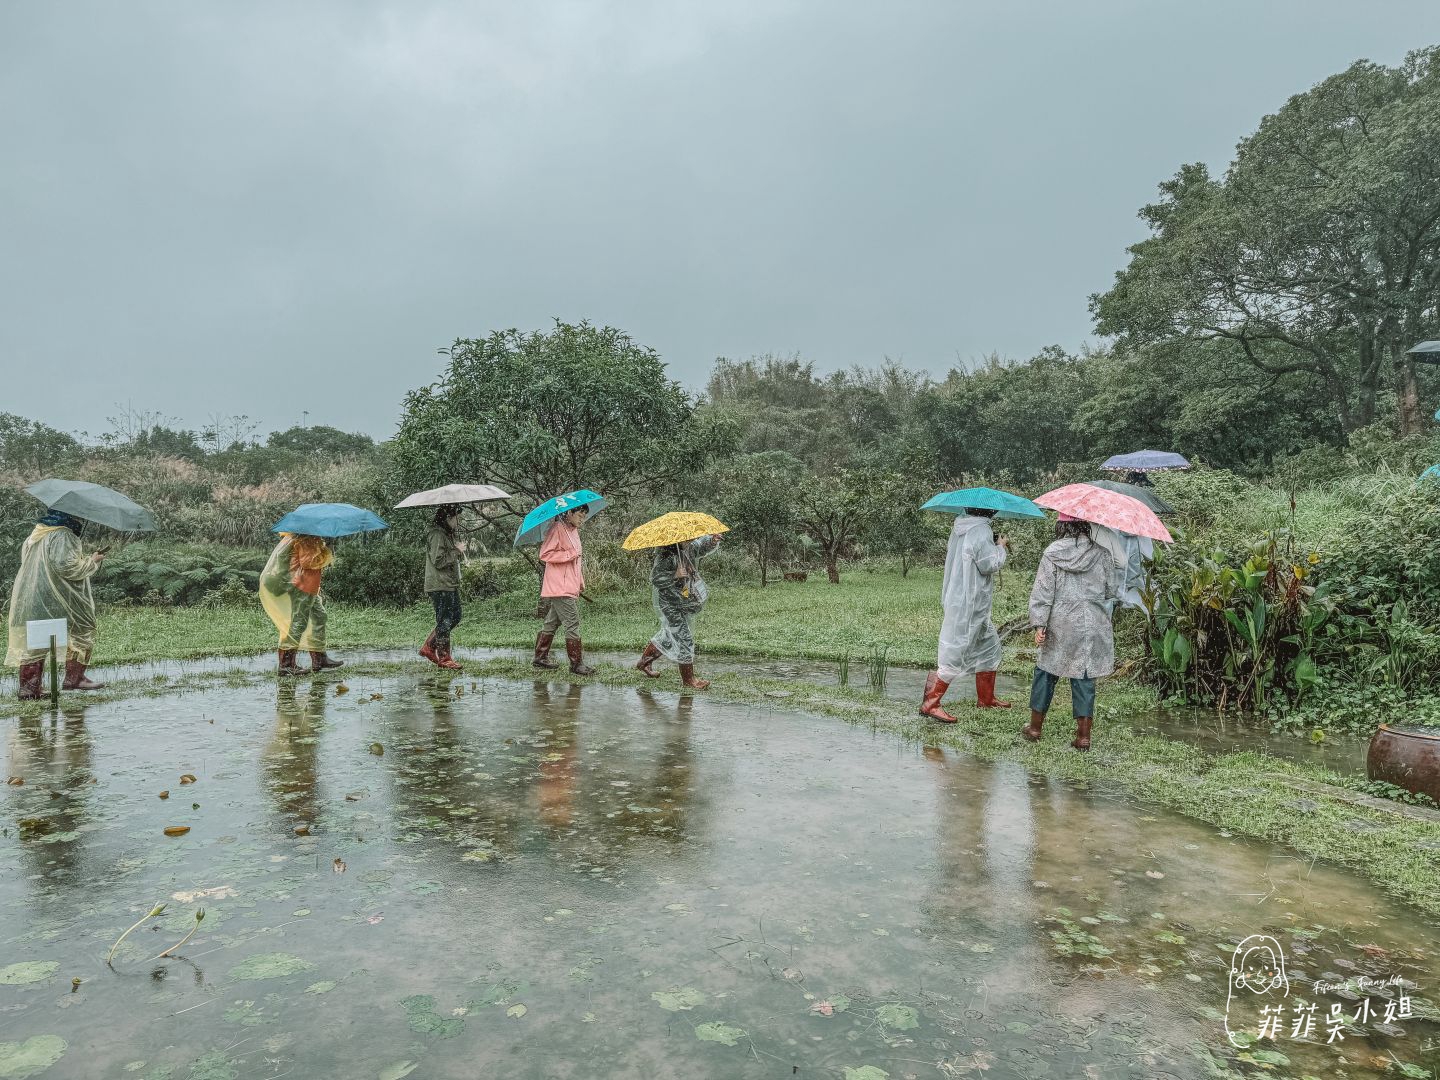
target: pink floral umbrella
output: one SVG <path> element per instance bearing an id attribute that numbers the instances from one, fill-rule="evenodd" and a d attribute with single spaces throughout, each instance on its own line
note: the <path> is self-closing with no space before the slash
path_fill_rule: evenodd
<path id="1" fill-rule="evenodd" d="M 1080 482 L 1059 488 L 1038 497 L 1033 501 L 1038 505 L 1080 519 L 1130 534 L 1169 543 L 1173 542 L 1170 532 L 1151 509 L 1135 498 Z"/>

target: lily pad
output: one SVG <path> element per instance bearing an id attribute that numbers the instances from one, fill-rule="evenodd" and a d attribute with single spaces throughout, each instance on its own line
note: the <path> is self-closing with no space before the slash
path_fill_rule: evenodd
<path id="1" fill-rule="evenodd" d="M 406 1011 L 408 1025 L 412 1030 L 427 1034 L 434 1034 L 442 1038 L 449 1038 L 460 1034 L 464 1026 L 463 1018 L 441 1018 L 434 1010 L 434 998 L 429 995 L 414 995 L 401 1000 L 401 1005 Z"/>
<path id="2" fill-rule="evenodd" d="M 20 985 L 38 982 L 48 978 L 58 970 L 59 964 L 53 961 L 32 961 L 13 964 L 0 969 L 0 985 Z"/>
<path id="3" fill-rule="evenodd" d="M 506 1016 L 518 1019 L 526 1015 L 528 1008 L 523 1004 L 518 1003 L 506 1009 Z"/>
<path id="4" fill-rule="evenodd" d="M 282 953 L 269 953 L 250 956 L 229 971 L 229 977 L 238 981 L 253 981 L 284 977 L 312 969 L 314 964 L 295 956 Z"/>
<path id="5" fill-rule="evenodd" d="M 908 1006 L 897 1004 L 888 1004 L 877 1010 L 876 1016 L 880 1023 L 887 1027 L 900 1031 L 909 1030 L 918 1027 L 918 1015 L 915 1009 Z"/>
<path id="6" fill-rule="evenodd" d="M 747 1032 L 743 1029 L 721 1022 L 711 1022 L 699 1025 L 695 1029 L 695 1036 L 702 1041 L 708 1041 L 721 1043 L 728 1046 L 733 1046 L 737 1044 L 740 1038 L 746 1037 Z"/>
<path id="7" fill-rule="evenodd" d="M 704 1003 L 706 999 L 704 993 L 694 988 L 672 988 L 671 990 L 651 993 L 651 998 L 667 1011 L 675 1012 L 692 1009 Z"/>
<path id="8" fill-rule="evenodd" d="M 0 1076 L 8 1080 L 25 1080 L 38 1075 L 53 1066 L 63 1055 L 67 1048 L 66 1040 L 54 1035 L 38 1035 L 21 1042 L 0 1042 Z"/>
<path id="9" fill-rule="evenodd" d="M 844 1080 L 887 1080 L 891 1074 L 875 1066 L 866 1065 L 857 1068 L 845 1067 L 843 1071 Z"/>
<path id="10" fill-rule="evenodd" d="M 420 1066 L 418 1062 L 403 1061 L 391 1066 L 381 1071 L 377 1080 L 402 1080 L 413 1072 Z"/>
<path id="11" fill-rule="evenodd" d="M 336 981 L 329 980 L 314 983 L 305 989 L 305 994 L 322 994 L 330 992 L 338 985 Z"/>

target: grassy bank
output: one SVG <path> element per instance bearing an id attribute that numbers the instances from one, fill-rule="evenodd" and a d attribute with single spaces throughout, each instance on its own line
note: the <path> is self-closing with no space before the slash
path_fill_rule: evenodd
<path id="1" fill-rule="evenodd" d="M 916 569 L 906 578 L 897 573 L 861 572 L 846 574 L 837 586 L 821 580 L 769 585 L 713 585 L 709 602 L 696 627 L 701 653 L 790 658 L 862 657 L 874 643 L 887 645 L 891 662 L 919 666 L 933 665 L 940 617 L 940 572 Z M 274 648 L 276 632 L 257 604 L 250 607 L 202 608 L 116 607 L 103 611 L 95 655 L 96 664 L 128 663 L 160 658 L 250 654 Z M 419 644 L 433 626 L 432 609 L 426 603 L 399 610 L 330 605 L 328 628 L 332 649 L 401 647 Z M 582 631 L 587 648 L 637 651 L 655 631 L 656 618 L 647 592 L 635 591 L 600 595 L 593 604 L 582 603 Z M 531 645 L 539 627 L 531 605 L 514 596 L 466 605 L 464 622 L 455 635 L 456 646 L 525 647 Z M 998 592 L 994 616 L 1001 623 L 1023 612 L 1030 582 L 1027 576 L 1007 573 Z"/>

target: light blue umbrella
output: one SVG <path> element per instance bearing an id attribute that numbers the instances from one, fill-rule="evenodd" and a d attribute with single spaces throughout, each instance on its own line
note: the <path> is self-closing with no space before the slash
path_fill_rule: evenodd
<path id="1" fill-rule="evenodd" d="M 346 503 L 310 503 L 301 505 L 286 515 L 271 529 L 277 533 L 283 532 L 330 538 L 386 529 L 389 525 L 377 515 L 370 511 Z"/>
<path id="2" fill-rule="evenodd" d="M 977 487 L 957 490 L 938 494 L 920 508 L 959 515 L 969 508 L 994 510 L 998 519 L 1044 518 L 1044 512 L 1031 500 L 1006 492 L 986 487 Z"/>
<path id="3" fill-rule="evenodd" d="M 1418 478 L 1417 482 L 1423 481 L 1440 482 L 1440 464 L 1429 466 Z"/>
<path id="4" fill-rule="evenodd" d="M 1187 459 L 1177 453 L 1148 450 L 1140 451 L 1111 457 L 1102 464 L 1101 468 L 1107 470 L 1138 472 L 1144 472 L 1191 468 Z"/>
<path id="5" fill-rule="evenodd" d="M 542 541 L 548 522 L 566 512 L 585 506 L 588 510 L 588 515 L 592 516 L 609 505 L 609 501 L 597 493 L 587 489 L 580 489 L 548 500 L 530 511 L 522 521 L 514 541 L 515 548 L 536 544 Z"/>

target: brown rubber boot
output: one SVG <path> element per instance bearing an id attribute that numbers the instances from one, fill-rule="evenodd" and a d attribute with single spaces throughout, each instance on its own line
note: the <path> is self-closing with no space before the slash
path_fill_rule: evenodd
<path id="1" fill-rule="evenodd" d="M 710 686 L 710 680 L 695 678 L 693 663 L 679 663 L 679 667 L 683 687 L 695 690 L 704 690 Z"/>
<path id="2" fill-rule="evenodd" d="M 1032 709 L 1029 723 L 1020 730 L 1020 734 L 1027 740 L 1033 742 L 1038 742 L 1042 736 L 1042 726 L 1045 718 L 1045 714 Z"/>
<path id="3" fill-rule="evenodd" d="M 542 631 L 537 634 L 532 664 L 535 668 L 554 669 L 558 668 L 559 664 L 551 659 L 549 655 L 554 636 L 554 631 Z"/>
<path id="4" fill-rule="evenodd" d="M 637 663 L 634 668 L 651 678 L 659 678 L 660 674 L 652 669 L 653 662 L 663 656 L 652 642 L 647 642 Z"/>
<path id="5" fill-rule="evenodd" d="M 302 673 L 296 662 L 298 649 L 281 649 L 278 653 L 278 676 L 297 676 Z"/>
<path id="6" fill-rule="evenodd" d="M 105 684 L 92 681 L 85 677 L 87 665 L 75 660 L 67 660 L 63 688 L 67 690 L 95 690 L 103 688 Z"/>
<path id="7" fill-rule="evenodd" d="M 432 630 L 422 646 L 419 650 L 419 655 L 425 658 L 437 666 L 444 666 L 440 661 L 439 655 L 435 648 L 436 631 Z"/>
<path id="8" fill-rule="evenodd" d="M 1091 733 L 1092 717 L 1076 717 L 1076 736 L 1071 746 L 1080 751 L 1089 751 L 1091 743 Z"/>
<path id="9" fill-rule="evenodd" d="M 921 705 L 919 709 L 919 715 L 945 723 L 956 723 L 957 719 L 946 712 L 941 706 L 941 701 L 950 684 L 939 679 L 938 672 L 933 671 L 928 675 Z"/>
<path id="10" fill-rule="evenodd" d="M 999 700 L 995 695 L 995 687 L 997 672 L 989 671 L 975 674 L 975 682 L 977 694 L 977 706 L 982 707 L 992 707 L 1007 708 L 1011 707 L 1011 702 Z"/>
<path id="11" fill-rule="evenodd" d="M 436 647 L 435 651 L 437 658 L 436 662 L 441 669 L 452 670 L 461 670 L 461 665 L 453 659 L 449 645 L 442 647 Z"/>
<path id="12" fill-rule="evenodd" d="M 574 675 L 589 676 L 596 674 L 595 669 L 585 664 L 583 658 L 583 646 L 582 641 L 579 637 L 567 638 L 565 644 L 570 670 Z"/>
<path id="13" fill-rule="evenodd" d="M 312 673 L 343 666 L 343 662 L 329 657 L 324 650 L 317 651 L 312 650 L 309 652 Z"/>
<path id="14" fill-rule="evenodd" d="M 22 665 L 19 671 L 19 688 L 18 697 L 22 700 L 32 700 L 41 698 L 43 694 L 43 678 L 45 661 L 44 658 Z"/>

